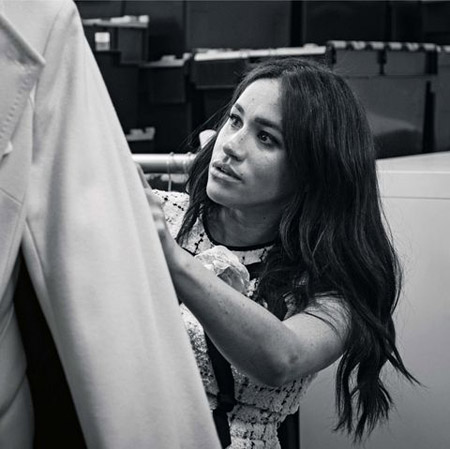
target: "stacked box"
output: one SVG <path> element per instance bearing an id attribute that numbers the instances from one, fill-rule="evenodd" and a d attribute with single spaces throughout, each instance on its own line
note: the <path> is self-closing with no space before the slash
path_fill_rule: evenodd
<path id="1" fill-rule="evenodd" d="M 174 56 L 165 56 L 159 60 L 141 65 L 140 72 L 140 98 L 139 107 L 140 113 L 139 117 L 141 126 L 151 126 L 155 128 L 154 152 L 160 153 L 173 152 L 186 152 L 186 141 L 192 130 L 192 104 L 188 78 L 189 63 L 190 55 L 186 53 L 181 59 Z"/>
<path id="2" fill-rule="evenodd" d="M 374 134 L 378 158 L 393 157 L 434 151 L 434 119 L 433 108 L 436 80 L 436 46 L 432 44 L 421 44 L 382 42 L 350 42 L 332 41 L 327 44 L 328 60 L 331 67 L 345 77 L 365 107 L 371 128 Z"/>

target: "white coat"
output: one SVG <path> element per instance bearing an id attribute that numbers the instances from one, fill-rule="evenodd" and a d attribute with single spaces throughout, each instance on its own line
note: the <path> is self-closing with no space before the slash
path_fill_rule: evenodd
<path id="1" fill-rule="evenodd" d="M 145 196 L 118 121 L 100 74 L 87 44 L 76 8 L 71 0 L 29 1 L 0 1 L 0 448 L 28 449 L 32 446 L 33 416 L 25 372 L 26 364 L 12 303 L 19 247 L 23 251 L 28 270 L 61 359 L 88 448 L 215 449 L 219 445 L 198 370 L 180 316 L 176 297 Z"/>

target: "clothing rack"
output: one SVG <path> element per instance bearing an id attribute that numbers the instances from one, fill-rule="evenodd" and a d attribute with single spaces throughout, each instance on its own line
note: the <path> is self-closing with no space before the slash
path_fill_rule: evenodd
<path id="1" fill-rule="evenodd" d="M 132 156 L 134 161 L 140 165 L 145 174 L 154 173 L 181 174 L 187 174 L 190 166 L 195 156 L 191 153 L 179 154 L 170 153 L 166 154 L 133 154 Z"/>

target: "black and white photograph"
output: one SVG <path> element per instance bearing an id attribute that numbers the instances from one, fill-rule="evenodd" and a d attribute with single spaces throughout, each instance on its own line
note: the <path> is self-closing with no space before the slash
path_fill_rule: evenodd
<path id="1" fill-rule="evenodd" d="M 0 449 L 450 449 L 450 175 L 450 0 L 0 0 Z"/>

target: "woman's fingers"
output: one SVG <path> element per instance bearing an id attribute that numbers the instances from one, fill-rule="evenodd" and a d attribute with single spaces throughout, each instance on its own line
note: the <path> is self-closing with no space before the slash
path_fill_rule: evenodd
<path id="1" fill-rule="evenodd" d="M 151 188 L 147 180 L 142 168 L 139 163 L 136 162 L 135 164 L 138 175 L 141 181 L 144 188 L 148 188 L 147 187 Z"/>
<path id="2" fill-rule="evenodd" d="M 165 253 L 169 247 L 170 248 L 173 240 L 168 229 L 166 221 L 164 212 L 162 206 L 164 201 L 158 197 L 153 191 L 147 180 L 143 171 L 139 164 L 136 164 L 137 171 L 143 186 L 147 201 L 151 211 L 158 235 L 163 246 Z"/>
<path id="3" fill-rule="evenodd" d="M 150 187 L 146 187 L 144 190 L 150 210 L 152 214 L 156 227 L 159 236 L 162 241 L 167 239 L 169 232 L 167 226 L 164 212 L 162 206 L 163 201 L 157 196 L 153 192 Z"/>

